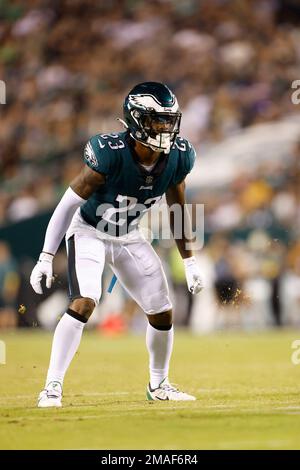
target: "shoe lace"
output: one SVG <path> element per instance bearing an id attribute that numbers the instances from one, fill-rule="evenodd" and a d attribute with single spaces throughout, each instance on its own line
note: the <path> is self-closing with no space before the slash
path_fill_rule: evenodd
<path id="1" fill-rule="evenodd" d="M 179 393 L 179 390 L 173 385 L 177 385 L 178 384 L 171 385 L 173 384 L 167 383 L 165 383 L 162 387 L 161 385 L 161 389 L 165 390 L 163 391 L 172 392 Z"/>
<path id="2" fill-rule="evenodd" d="M 60 387 L 55 387 L 51 386 L 51 383 L 47 385 L 50 385 L 49 389 L 48 387 L 44 389 L 46 392 L 48 397 L 58 397 L 56 396 L 62 395 L 62 387 L 60 383 L 58 382 L 56 383 L 59 383 Z"/>

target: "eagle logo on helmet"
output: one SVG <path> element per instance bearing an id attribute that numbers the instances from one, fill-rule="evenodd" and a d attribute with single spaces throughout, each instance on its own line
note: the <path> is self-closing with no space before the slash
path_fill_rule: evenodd
<path id="1" fill-rule="evenodd" d="M 134 106 L 137 107 L 139 107 L 143 109 L 146 109 L 146 107 L 142 100 L 141 101 L 141 96 L 131 95 L 129 95 L 129 103 Z"/>
<path id="2" fill-rule="evenodd" d="M 139 95 L 129 95 L 128 98 L 129 104 L 134 107 L 138 107 L 144 110 L 154 111 L 159 112 L 173 112 L 178 107 L 177 100 L 173 94 L 171 106 L 167 108 L 162 105 L 154 95 L 148 94 L 141 94 Z"/>

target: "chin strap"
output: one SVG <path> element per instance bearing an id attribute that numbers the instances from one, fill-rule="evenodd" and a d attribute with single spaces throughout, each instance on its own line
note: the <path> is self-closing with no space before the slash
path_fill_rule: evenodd
<path id="1" fill-rule="evenodd" d="M 116 118 L 116 120 L 120 122 L 120 123 L 124 125 L 125 129 L 128 129 L 129 128 L 127 123 L 122 119 L 120 118 Z"/>

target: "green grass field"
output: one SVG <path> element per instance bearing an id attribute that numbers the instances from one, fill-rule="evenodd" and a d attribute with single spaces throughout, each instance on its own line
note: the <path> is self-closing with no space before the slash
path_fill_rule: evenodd
<path id="1" fill-rule="evenodd" d="M 148 378 L 147 355 L 143 337 L 135 336 L 112 338 L 103 337 L 97 333 L 86 332 L 80 348 L 66 378 L 64 393 L 64 409 L 36 409 L 36 398 L 43 384 L 48 362 L 52 335 L 37 331 L 0 333 L 0 339 L 6 342 L 7 354 L 7 364 L 0 366 L 0 449 L 250 449 L 300 449 L 300 367 L 291 363 L 291 342 L 300 338 L 300 331 L 274 331 L 266 333 L 225 333 L 203 337 L 177 332 L 171 367 L 171 381 L 198 397 L 196 402 L 181 403 L 149 402 L 145 401 L 145 389 Z"/>

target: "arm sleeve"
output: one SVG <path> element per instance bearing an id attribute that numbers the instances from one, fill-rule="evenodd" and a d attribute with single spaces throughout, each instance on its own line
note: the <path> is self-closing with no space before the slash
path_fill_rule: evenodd
<path id="1" fill-rule="evenodd" d="M 63 196 L 56 208 L 49 222 L 46 232 L 44 244 L 42 251 L 50 254 L 55 255 L 60 244 L 69 226 L 73 216 L 78 207 L 79 207 L 86 201 L 78 195 L 69 187 Z"/>

